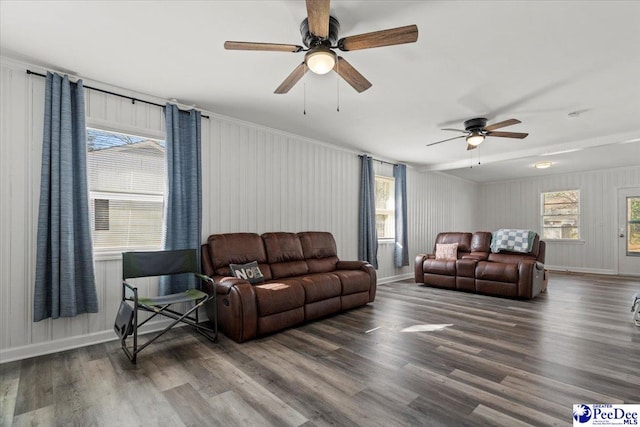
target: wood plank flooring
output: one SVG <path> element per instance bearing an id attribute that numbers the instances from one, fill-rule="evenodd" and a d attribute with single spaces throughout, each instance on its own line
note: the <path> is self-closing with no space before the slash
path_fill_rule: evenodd
<path id="1" fill-rule="evenodd" d="M 216 345 L 185 328 L 172 331 L 140 354 L 137 366 L 131 365 L 115 342 L 0 365 L 0 425 L 85 426 L 181 426 L 356 426 L 478 426 L 571 425 L 573 403 L 640 403 L 640 329 L 631 323 L 631 296 L 640 290 L 640 282 L 633 278 L 552 273 L 548 292 L 531 301 L 512 300 L 423 287 L 408 280 L 379 286 L 376 303 L 240 345 L 222 336 Z M 436 331 L 402 332 L 405 327 L 424 325 L 452 325 Z"/>

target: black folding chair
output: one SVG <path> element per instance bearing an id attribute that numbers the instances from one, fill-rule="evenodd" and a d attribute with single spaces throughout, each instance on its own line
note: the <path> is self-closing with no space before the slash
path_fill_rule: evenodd
<path id="1" fill-rule="evenodd" d="M 187 250 L 176 250 L 145 252 L 126 252 L 122 254 L 122 300 L 114 327 L 115 331 L 120 338 L 122 348 L 132 363 L 136 363 L 137 354 L 176 325 L 181 322 L 192 326 L 210 340 L 216 343 L 218 332 L 217 317 L 213 321 L 213 329 L 199 324 L 198 309 L 209 301 L 213 301 L 215 307 L 216 288 L 211 278 L 198 272 L 197 252 L 194 248 Z M 190 273 L 195 276 L 197 286 L 201 289 L 201 280 L 212 283 L 213 295 L 208 294 L 199 289 L 189 289 L 181 293 L 152 297 L 139 296 L 138 288 L 127 282 L 128 279 L 183 274 Z M 138 329 L 157 315 L 165 316 L 173 319 L 171 323 L 140 346 L 138 344 Z M 170 306 L 184 303 L 194 305 L 182 312 L 176 311 Z M 150 317 L 139 323 L 137 314 L 140 310 L 152 313 Z M 133 346 L 129 348 L 126 342 L 126 338 L 133 334 Z"/>

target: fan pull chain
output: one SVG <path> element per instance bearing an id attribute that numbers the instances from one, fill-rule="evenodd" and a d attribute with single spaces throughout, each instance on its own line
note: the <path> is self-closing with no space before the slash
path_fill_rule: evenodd
<path id="1" fill-rule="evenodd" d="M 478 165 L 479 165 L 481 164 L 480 159 L 480 147 L 478 147 Z"/>
<path id="2" fill-rule="evenodd" d="M 340 104 L 340 93 L 339 89 L 340 85 L 339 86 L 340 81 L 340 77 L 338 72 L 339 70 L 339 59 L 336 64 L 336 79 L 337 99 L 337 112 L 341 111 L 339 106 Z"/>
<path id="3" fill-rule="evenodd" d="M 303 115 L 306 115 L 306 62 L 305 64 L 305 70 L 303 78 Z"/>

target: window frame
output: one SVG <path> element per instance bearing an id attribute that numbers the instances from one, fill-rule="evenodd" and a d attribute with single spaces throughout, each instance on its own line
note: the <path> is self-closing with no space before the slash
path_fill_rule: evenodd
<path id="1" fill-rule="evenodd" d="M 375 207 L 376 225 L 376 236 L 379 242 L 395 242 L 395 215 L 396 211 L 395 206 L 395 177 L 383 175 L 375 174 L 374 177 L 374 185 L 375 183 L 374 192 L 377 185 L 378 181 L 385 181 L 390 185 L 393 197 L 393 201 L 392 208 L 388 209 L 378 208 L 377 203 Z M 379 214 L 390 215 L 392 223 L 390 227 L 384 227 L 391 229 L 393 234 L 391 236 L 387 235 L 380 237 L 377 234 L 377 217 Z M 374 194 L 374 201 L 377 201 L 377 195 Z"/>
<path id="2" fill-rule="evenodd" d="M 572 188 L 568 189 L 552 190 L 540 191 L 540 226 L 541 234 L 540 238 L 548 242 L 582 243 L 582 216 L 581 212 L 582 208 L 581 192 L 580 188 Z M 577 236 L 574 238 L 549 238 L 545 237 L 545 230 L 549 229 L 560 228 L 558 227 L 545 227 L 545 217 L 559 216 L 557 215 L 545 215 L 545 206 L 548 206 L 545 202 L 545 195 L 551 193 L 561 193 L 563 192 L 568 193 L 573 192 L 577 194 L 577 213 L 572 215 L 576 215 L 577 219 L 575 227 L 577 231 Z"/>
<path id="3" fill-rule="evenodd" d="M 164 213 L 164 204 L 166 200 L 166 184 L 162 194 L 151 192 L 133 192 L 103 191 L 88 189 L 89 195 L 88 199 L 90 212 L 92 221 L 91 225 L 92 241 L 92 245 L 95 245 L 93 234 L 96 232 L 95 227 L 95 221 L 94 200 L 101 199 L 123 201 L 160 203 Z M 100 132 L 112 133 L 162 142 L 166 140 L 164 133 L 153 133 L 146 131 L 135 129 L 125 125 L 121 126 L 112 126 L 101 123 L 97 123 L 87 120 L 86 129 L 87 133 L 92 130 Z M 93 255 L 95 260 L 99 261 L 120 259 L 122 253 L 126 251 L 145 250 L 161 250 L 161 243 L 158 248 L 140 247 L 132 246 L 123 248 L 121 247 L 116 247 L 100 249 L 93 248 Z M 87 156 L 89 155 L 89 151 L 87 147 Z M 86 172 L 89 173 L 89 167 Z"/>

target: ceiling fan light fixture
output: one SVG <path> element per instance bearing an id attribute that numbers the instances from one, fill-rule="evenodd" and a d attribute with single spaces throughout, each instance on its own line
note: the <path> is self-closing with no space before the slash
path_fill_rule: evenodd
<path id="1" fill-rule="evenodd" d="M 546 161 L 542 162 L 538 162 L 534 164 L 534 168 L 539 169 L 545 169 L 551 167 L 553 164 L 553 162 L 549 161 Z"/>
<path id="2" fill-rule="evenodd" d="M 309 70 L 316 74 L 326 74 L 334 68 L 336 61 L 336 54 L 332 50 L 325 46 L 317 46 L 305 54 L 305 62 Z"/>
<path id="3" fill-rule="evenodd" d="M 474 146 L 474 147 L 479 145 L 484 141 L 485 137 L 480 131 L 473 131 L 470 135 L 466 137 L 466 140 L 469 145 Z"/>

